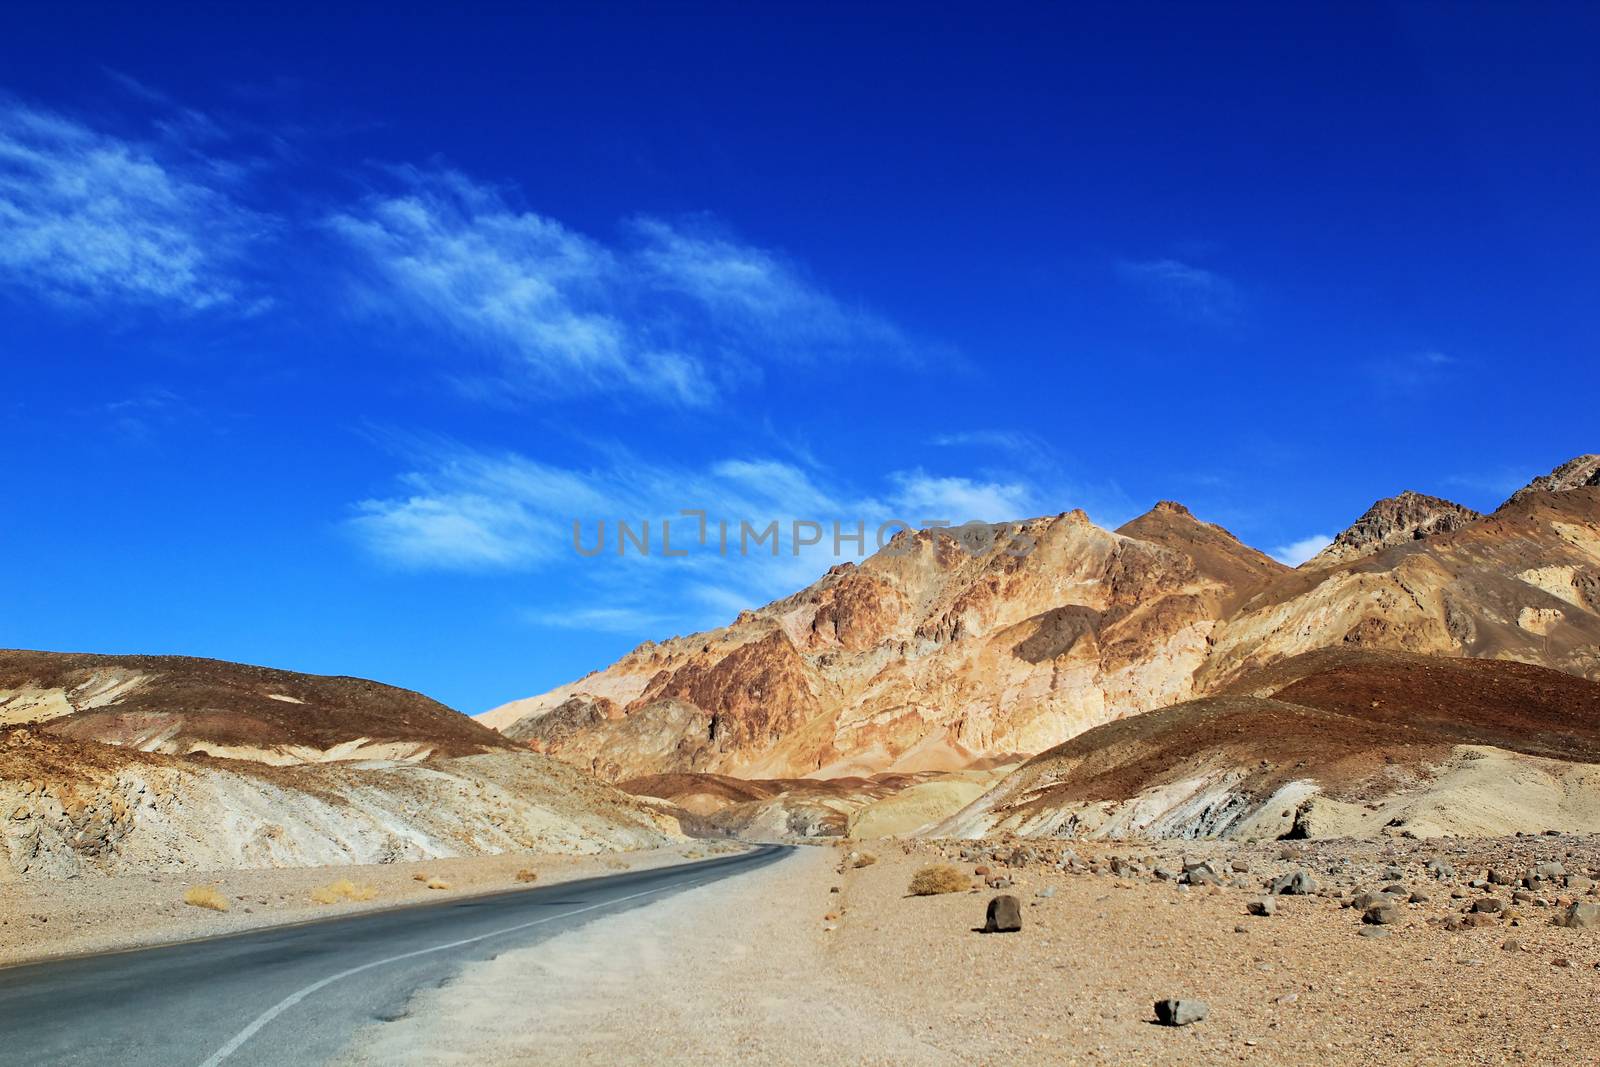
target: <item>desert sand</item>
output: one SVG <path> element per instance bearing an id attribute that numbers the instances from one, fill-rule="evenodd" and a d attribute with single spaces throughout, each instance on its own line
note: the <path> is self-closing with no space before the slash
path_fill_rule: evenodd
<path id="1" fill-rule="evenodd" d="M 1181 872 L 1179 845 L 1073 844 L 1072 855 L 1106 873 L 1062 871 L 1044 850 L 1017 866 L 985 861 L 1023 903 L 1020 933 L 981 934 L 990 888 L 915 899 L 905 894 L 912 874 L 924 864 L 950 858 L 972 877 L 962 852 L 1011 854 L 1015 844 L 886 844 L 869 867 L 845 865 L 846 848 L 808 847 L 774 867 L 680 895 L 471 968 L 455 982 L 417 997 L 405 1019 L 372 1026 L 351 1045 L 344 1063 L 414 1063 L 1113 1064 L 1418 1064 L 1585 1063 L 1600 1057 L 1600 932 L 1552 926 L 1560 907 L 1514 903 L 1512 887 L 1471 888 L 1480 866 L 1504 870 L 1561 856 L 1572 871 L 1600 862 L 1595 840 L 1540 836 L 1471 842 L 1326 843 L 1241 847 L 1191 843 L 1188 856 L 1206 856 L 1250 888 L 1182 886 L 1124 867 L 1125 878 L 1108 873 L 1111 856 L 1149 856 Z M 1391 864 L 1426 902 L 1402 904 L 1395 923 L 1376 927 L 1342 904 L 1349 886 L 1386 884 Z M 1306 868 L 1329 895 L 1277 896 L 1271 917 L 1246 914 L 1268 878 Z M 1156 1025 L 1153 1003 L 1165 997 L 1199 998 L 1210 1008 L 1204 1021 L 1180 1028 Z M 1507 910 L 1455 932 L 1464 911 L 1485 895 L 1500 898 Z M 1455 866 L 1455 879 L 1436 879 L 1424 866 L 1432 858 Z"/>

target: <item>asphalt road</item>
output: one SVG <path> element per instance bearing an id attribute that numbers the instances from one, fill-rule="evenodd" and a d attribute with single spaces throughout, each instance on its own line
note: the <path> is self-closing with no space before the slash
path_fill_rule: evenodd
<path id="1" fill-rule="evenodd" d="M 0 1064 L 148 1065 L 158 1067 L 317 1064 L 340 1051 L 359 1027 L 402 1015 L 415 991 L 444 983 L 469 963 L 544 940 L 600 917 L 650 903 L 672 893 L 765 866 L 790 850 L 780 846 L 763 846 L 747 853 L 684 865 L 353 916 L 142 950 L 0 969 Z M 537 1006 L 529 1005 L 529 1026 L 537 1026 Z"/>

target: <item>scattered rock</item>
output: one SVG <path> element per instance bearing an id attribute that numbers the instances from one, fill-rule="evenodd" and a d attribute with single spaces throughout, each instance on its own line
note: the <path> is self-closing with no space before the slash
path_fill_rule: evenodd
<path id="1" fill-rule="evenodd" d="M 1505 910 L 1504 902 L 1495 897 L 1484 897 L 1474 902 L 1471 909 L 1474 913 L 1487 914 L 1498 914 Z"/>
<path id="2" fill-rule="evenodd" d="M 1277 909 L 1276 901 L 1270 897 L 1250 901 L 1247 905 L 1247 912 L 1252 915 L 1266 917 L 1273 915 Z"/>
<path id="3" fill-rule="evenodd" d="M 1381 939 L 1389 937 L 1392 932 L 1388 929 L 1376 926 L 1365 926 L 1359 931 L 1359 935 L 1366 938 Z"/>
<path id="4" fill-rule="evenodd" d="M 1400 904 L 1391 901 L 1374 904 L 1367 908 L 1363 914 L 1362 919 L 1364 923 L 1372 925 L 1391 925 L 1402 921 L 1404 917 L 1404 910 Z"/>

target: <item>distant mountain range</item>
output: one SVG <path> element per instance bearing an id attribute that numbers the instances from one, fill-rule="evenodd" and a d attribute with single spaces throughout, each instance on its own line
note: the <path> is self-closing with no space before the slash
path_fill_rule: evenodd
<path id="1" fill-rule="evenodd" d="M 1081 511 L 996 525 L 992 549 L 976 552 L 925 530 L 857 565 L 837 565 L 814 584 L 712 631 L 640 646 L 612 665 L 550 692 L 498 707 L 480 720 L 513 739 L 613 781 L 692 772 L 771 780 L 954 770 L 1036 755 L 1104 724 L 1216 694 L 1275 664 L 1324 648 L 1511 660 L 1600 679 L 1600 456 L 1587 454 L 1533 481 L 1490 515 L 1410 491 L 1378 502 L 1312 561 L 1292 570 L 1169 501 L 1112 532 L 1094 525 Z M 1036 545 L 1026 556 L 1004 550 L 1020 534 Z"/>

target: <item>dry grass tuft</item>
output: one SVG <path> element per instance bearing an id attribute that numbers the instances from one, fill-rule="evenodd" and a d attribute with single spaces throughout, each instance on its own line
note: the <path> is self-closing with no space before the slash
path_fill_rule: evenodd
<path id="1" fill-rule="evenodd" d="M 342 879 L 328 885 L 314 888 L 310 894 L 312 901 L 321 904 L 334 904 L 343 901 L 368 901 L 377 897 L 377 890 L 371 886 L 358 885 L 346 879 Z"/>
<path id="2" fill-rule="evenodd" d="M 517 871 L 515 875 L 515 880 L 520 883 L 532 883 L 537 881 L 538 877 L 538 873 L 534 870 L 525 868 Z"/>
<path id="3" fill-rule="evenodd" d="M 190 905 L 220 912 L 227 912 L 230 908 L 230 901 L 214 886 L 194 886 L 185 891 L 183 898 L 184 903 Z"/>
<path id="4" fill-rule="evenodd" d="M 436 878 L 427 880 L 426 887 L 431 890 L 447 890 L 451 888 L 450 883 L 442 879 Z"/>
<path id="5" fill-rule="evenodd" d="M 935 864 L 918 869 L 911 881 L 908 892 L 915 896 L 936 895 L 940 894 L 967 891 L 971 884 L 967 877 L 957 868 L 948 864 Z"/>

